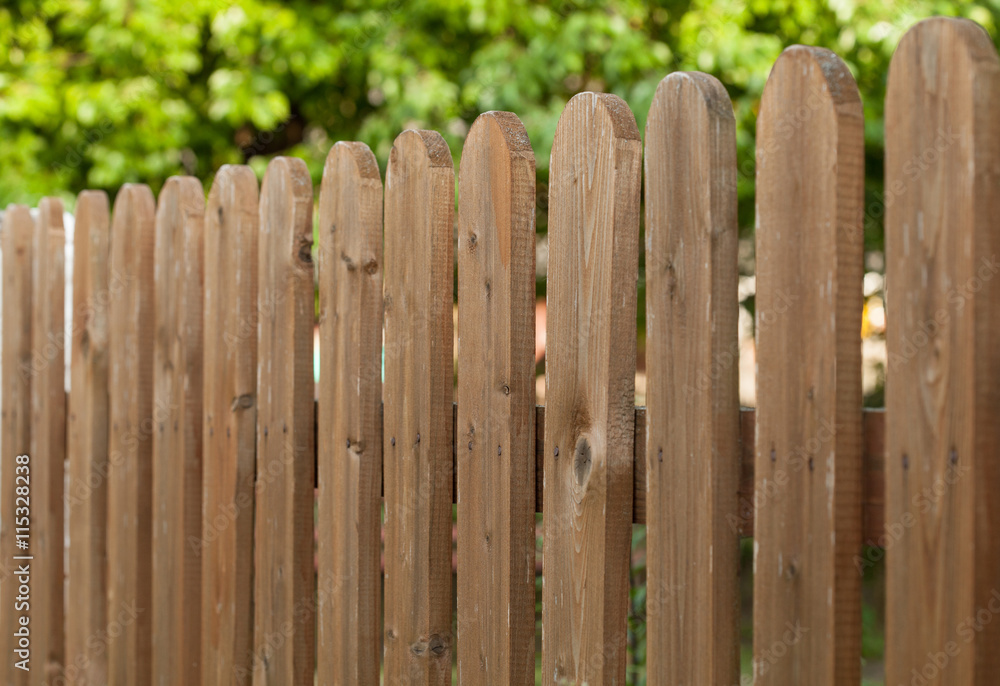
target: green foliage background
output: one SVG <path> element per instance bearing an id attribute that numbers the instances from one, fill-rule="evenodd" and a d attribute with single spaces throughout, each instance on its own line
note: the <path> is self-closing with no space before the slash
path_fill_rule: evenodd
<path id="1" fill-rule="evenodd" d="M 545 185 L 551 141 L 559 114 L 568 98 L 583 90 L 614 91 L 630 104 L 642 129 L 658 80 L 674 70 L 701 70 L 719 77 L 732 96 L 738 127 L 742 234 L 752 232 L 755 121 L 760 95 L 771 66 L 783 47 L 796 43 L 827 46 L 845 59 L 857 79 L 865 106 L 869 205 L 867 247 L 881 249 L 882 112 L 888 63 L 901 34 L 919 19 L 936 14 L 971 17 L 995 36 L 1000 2 L 970 3 L 951 0 L 739 0 L 575 0 L 546 3 L 529 0 L 391 0 L 332 2 L 257 0 L 7 0 L 0 6 L 0 207 L 12 202 L 34 203 L 44 194 L 59 194 L 69 201 L 83 188 L 103 188 L 112 193 L 124 182 L 148 182 L 155 192 L 171 174 L 194 174 L 209 185 L 213 171 L 225 163 L 249 162 L 261 175 L 269 157 L 280 152 L 304 158 L 318 184 L 324 157 L 335 140 L 354 139 L 368 142 L 384 166 L 394 136 L 405 127 L 435 128 L 445 134 L 457 161 L 466 130 L 480 111 L 510 109 L 523 119 L 536 152 L 539 171 L 539 229 L 545 231 Z"/>

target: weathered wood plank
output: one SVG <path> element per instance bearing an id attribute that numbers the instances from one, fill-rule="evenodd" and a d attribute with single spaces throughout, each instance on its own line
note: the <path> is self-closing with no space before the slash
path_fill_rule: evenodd
<path id="1" fill-rule="evenodd" d="M 757 125 L 757 375 L 754 614 L 754 677 L 757 684 L 856 685 L 860 679 L 860 576 L 854 563 L 861 547 L 861 347 L 864 152 L 862 108 L 856 85 L 843 61 L 825 49 L 792 46 L 779 57 L 765 87 Z"/>
<path id="2" fill-rule="evenodd" d="M 115 200 L 112 218 L 110 258 L 112 273 L 124 275 L 125 284 L 121 297 L 111 299 L 109 318 L 109 378 L 110 412 L 107 539 L 108 583 L 107 617 L 127 616 L 117 637 L 109 635 L 108 656 L 108 686 L 127 686 L 151 682 L 152 554 L 152 477 L 154 306 L 154 225 L 155 201 L 148 186 L 128 183 L 120 189 Z"/>
<path id="3" fill-rule="evenodd" d="M 2 273 L 3 284 L 2 405 L 2 430 L 0 434 L 0 501 L 4 509 L 0 521 L 0 544 L 4 556 L 0 584 L 0 648 L 4 657 L 0 670 L 5 684 L 20 686 L 29 684 L 30 672 L 16 667 L 17 663 L 31 657 L 28 652 L 18 654 L 21 622 L 30 619 L 29 612 L 14 611 L 19 585 L 30 577 L 16 575 L 21 564 L 31 564 L 31 560 L 14 560 L 14 551 L 19 551 L 18 557 L 29 557 L 33 551 L 28 511 L 17 509 L 31 504 L 16 501 L 17 476 L 24 471 L 21 467 L 32 468 L 31 437 L 32 333 L 32 258 L 35 223 L 28 208 L 22 205 L 9 205 L 3 216 L 2 239 L 3 266 Z M 22 540 L 27 542 L 28 550 L 19 550 L 17 543 Z M 27 538 L 18 538 L 16 533 L 28 534 Z M 17 530 L 22 527 L 29 527 L 29 531 Z"/>
<path id="4" fill-rule="evenodd" d="M 383 188 L 376 159 L 366 144 L 340 141 L 332 147 L 325 164 L 319 202 L 320 373 L 318 399 L 318 532 L 318 682 L 375 686 L 379 683 L 381 647 L 381 597 L 382 377 L 382 218 Z"/>
<path id="5" fill-rule="evenodd" d="M 257 394 L 257 328 L 259 317 L 257 295 L 258 185 L 253 171 L 247 166 L 225 165 L 219 169 L 211 188 L 204 220 L 204 266 L 205 272 L 203 384 L 203 521 L 201 539 L 194 543 L 202 556 L 202 684 L 242 686 L 251 682 L 253 626 L 253 535 Z"/>
<path id="6" fill-rule="evenodd" d="M 62 202 L 58 198 L 45 197 L 39 203 L 32 253 L 32 284 L 33 302 L 31 380 L 32 411 L 31 442 L 31 472 L 16 484 L 31 500 L 32 511 L 31 550 L 32 559 L 31 596 L 31 616 L 33 663 L 30 680 L 33 685 L 62 680 L 65 658 L 64 607 L 63 597 L 64 575 L 64 468 L 66 455 L 65 322 L 65 237 Z"/>
<path id="7" fill-rule="evenodd" d="M 625 102 L 610 94 L 583 93 L 570 100 L 560 118 L 553 143 L 550 172 L 546 377 L 547 419 L 544 462 L 543 633 L 542 677 L 545 684 L 578 683 L 623 684 L 626 678 L 628 578 L 630 560 L 634 426 L 634 393 L 641 143 L 634 117 Z"/>
<path id="8" fill-rule="evenodd" d="M 1000 279 L 996 278 L 1000 248 L 1000 194 L 996 193 L 1000 179 L 1000 61 L 988 33 L 968 20 L 937 18 L 919 23 L 903 37 L 891 62 L 886 101 L 886 188 L 894 194 L 886 218 L 888 317 L 886 529 L 897 533 L 887 552 L 886 683 L 994 685 L 1000 672 L 1000 621 L 995 621 L 1000 602 L 1000 421 L 1000 346 Z"/>
<path id="9" fill-rule="evenodd" d="M 155 432 L 153 438 L 153 683 L 159 686 L 200 683 L 201 589 L 201 560 L 196 548 L 189 543 L 201 537 L 202 505 L 202 341 L 204 286 L 203 237 L 205 198 L 201 182 L 193 177 L 170 176 L 159 195 L 155 231 L 155 315 L 154 380 Z"/>
<path id="10" fill-rule="evenodd" d="M 476 119 L 465 142 L 460 166 L 458 258 L 459 323 L 457 466 L 458 490 L 458 677 L 462 684 L 534 684 L 535 588 L 534 445 L 535 158 L 526 133 L 516 114 L 490 111 Z"/>
<path id="11" fill-rule="evenodd" d="M 111 299 L 123 296 L 125 282 L 122 278 L 110 279 L 109 259 L 110 215 L 108 197 L 103 191 L 82 191 L 77 198 L 74 231 L 74 249 L 71 370 L 71 386 L 68 401 L 68 452 L 70 476 L 66 497 L 69 510 L 69 559 L 66 616 L 66 681 L 75 686 L 103 686 L 107 680 L 107 646 L 89 640 L 106 627 L 107 558 L 106 542 L 109 408 L 109 312 Z"/>
<path id="12" fill-rule="evenodd" d="M 731 523 L 737 515 L 740 468 L 740 421 L 738 385 L 736 159 L 735 118 L 725 87 L 713 77 L 699 73 L 674 73 L 660 81 L 646 124 L 646 310 L 647 408 L 646 441 L 647 515 L 647 677 L 654 684 L 735 684 L 739 682 L 739 536 Z"/>
<path id="13" fill-rule="evenodd" d="M 313 269 L 311 250 L 313 238 L 313 190 L 308 168 L 299 158 L 277 157 L 270 162 L 261 185 L 258 278 L 258 382 L 257 465 L 255 533 L 253 686 L 313 686 L 315 673 L 315 636 L 314 499 L 313 328 L 315 316 Z"/>
<path id="14" fill-rule="evenodd" d="M 862 455 L 864 530 L 864 540 L 872 545 L 885 545 L 887 540 L 883 515 L 885 502 L 883 466 L 885 438 L 885 409 L 865 409 L 860 410 L 864 450 Z M 739 450 L 740 458 L 739 505 L 738 516 L 730 525 L 744 538 L 753 538 L 754 458 L 755 410 L 751 408 L 740 408 L 741 436 Z M 636 524 L 646 524 L 646 471 L 645 440 L 634 443 L 634 467 L 632 521 Z M 535 512 L 543 513 L 544 424 L 545 406 L 535 406 Z M 635 436 L 645 436 L 646 407 L 635 407 Z M 457 404 L 453 408 L 453 431 L 457 426 Z M 453 461 L 457 460 L 455 445 L 452 445 Z"/>
<path id="15" fill-rule="evenodd" d="M 453 253 L 454 175 L 452 159 L 446 142 L 436 132 L 408 130 L 397 136 L 390 155 L 385 192 L 385 280 L 384 287 L 385 341 L 384 423 L 385 459 L 385 678 L 387 683 L 446 684 L 451 682 L 452 628 L 451 549 L 453 350 Z"/>

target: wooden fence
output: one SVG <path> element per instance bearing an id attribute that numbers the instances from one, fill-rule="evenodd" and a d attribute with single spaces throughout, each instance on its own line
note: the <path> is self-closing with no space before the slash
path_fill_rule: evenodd
<path id="1" fill-rule="evenodd" d="M 887 554 L 887 683 L 994 685 L 1000 667 L 1000 348 L 1000 62 L 987 34 L 969 21 L 934 18 L 909 30 L 892 60 L 886 105 L 885 195 L 868 212 L 886 214 L 888 317 L 887 411 L 862 412 L 860 380 L 864 174 L 862 102 L 847 66 L 827 50 L 796 46 L 781 54 L 767 82 L 758 116 L 756 261 L 757 413 L 738 407 L 736 152 L 733 110 L 722 84 L 702 73 L 672 73 L 658 86 L 643 141 L 630 108 L 614 95 L 583 93 L 569 101 L 556 129 L 550 166 L 546 408 L 534 404 L 535 158 L 524 128 L 513 113 L 489 112 L 475 120 L 463 149 L 457 187 L 449 145 L 432 131 L 403 131 L 393 145 L 383 187 L 376 159 L 362 143 L 337 143 L 326 160 L 318 204 L 318 244 L 313 246 L 313 189 L 303 161 L 278 157 L 259 184 L 248 166 L 223 166 L 207 194 L 195 178 L 171 177 L 155 200 L 148 186 L 127 184 L 114 198 L 87 190 L 76 201 L 72 332 L 65 334 L 62 205 L 47 197 L 34 214 L 15 204 L 3 216 L 0 656 L 4 684 L 276 684 L 445 684 L 486 684 L 535 682 L 535 512 L 544 512 L 542 682 L 624 684 L 632 523 L 648 526 L 647 649 L 649 684 L 739 684 L 739 538 L 754 535 L 754 684 L 825 686 L 860 682 L 861 573 Z M 634 407 L 642 159 L 645 163 L 645 252 L 648 407 Z M 318 273 L 321 374 L 316 392 L 313 376 L 314 272 Z M 454 264 L 458 263 L 457 392 L 453 392 Z M 457 582 L 453 588 L 452 503 L 457 503 Z M 63 387 L 65 346 L 72 347 L 68 402 Z"/>

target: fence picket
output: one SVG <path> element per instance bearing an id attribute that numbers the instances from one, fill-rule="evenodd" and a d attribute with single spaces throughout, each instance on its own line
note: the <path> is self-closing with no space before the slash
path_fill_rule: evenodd
<path id="1" fill-rule="evenodd" d="M 16 663 L 28 656 L 15 654 L 21 618 L 29 615 L 13 611 L 22 577 L 15 574 L 22 561 L 11 559 L 19 541 L 14 530 L 24 522 L 15 518 L 16 508 L 16 468 L 19 456 L 29 455 L 29 471 L 31 466 L 31 375 L 23 373 L 25 364 L 30 364 L 32 349 L 32 257 L 35 223 L 28 208 L 22 205 L 9 205 L 4 213 L 2 231 L 3 277 L 2 414 L 2 430 L 0 434 L 0 458 L 3 468 L 0 478 L 0 500 L 3 504 L 5 516 L 0 517 L 0 544 L 5 552 L 0 582 L 0 600 L 3 610 L 0 614 L 0 647 L 4 656 L 2 670 L 3 682 L 12 686 L 22 686 L 29 683 L 30 673 L 16 667 Z M 22 555 L 32 555 L 30 531 L 27 549 Z"/>
<path id="2" fill-rule="evenodd" d="M 739 680 L 739 548 L 737 494 L 740 475 L 737 308 L 736 140 L 732 105 L 722 83 L 702 73 L 674 73 L 662 80 L 652 103 L 646 129 L 646 245 L 647 417 L 646 431 L 647 507 L 647 676 L 652 684 L 737 684 Z"/>
<path id="3" fill-rule="evenodd" d="M 535 162 L 529 139 L 519 118 L 508 112 L 489 112 L 476 119 L 465 142 L 460 167 L 458 258 L 459 280 L 459 357 L 457 461 L 458 473 L 458 673 L 462 684 L 534 684 L 535 577 L 534 438 Z"/>
<path id="4" fill-rule="evenodd" d="M 30 496 L 32 508 L 31 555 L 32 579 L 31 626 L 34 636 L 32 648 L 41 659 L 33 666 L 31 683 L 38 684 L 62 678 L 65 657 L 63 585 L 64 517 L 63 506 L 66 442 L 65 340 L 65 232 L 63 226 L 63 204 L 58 198 L 47 197 L 40 200 L 32 250 L 32 291 L 33 295 L 32 348 L 30 368 L 21 371 L 31 375 L 32 414 L 30 435 L 32 463 L 29 478 L 19 482 Z"/>
<path id="5" fill-rule="evenodd" d="M 385 683 L 450 684 L 452 655 L 451 518 L 453 472 L 452 451 L 453 341 L 453 257 L 454 173 L 450 149 L 437 132 L 408 130 L 397 136 L 390 155 L 385 190 L 385 272 L 384 295 L 385 327 L 384 438 L 385 452 Z"/>
<path id="6" fill-rule="evenodd" d="M 311 251 L 313 236 L 313 189 L 308 169 L 301 159 L 278 156 L 269 163 L 261 188 L 259 208 L 258 317 L 258 358 L 257 465 L 255 533 L 253 685 L 258 686 L 313 686 L 315 673 L 314 485 L 315 481 L 314 436 L 313 324 L 315 316 L 313 269 Z"/>
<path id="7" fill-rule="evenodd" d="M 612 94 L 581 93 L 570 100 L 559 119 L 551 154 L 549 205 L 549 255 L 547 292 L 546 413 L 544 480 L 543 612 L 542 683 L 624 683 L 627 647 L 626 613 L 628 602 L 632 503 L 638 250 L 641 162 L 641 143 L 635 120 L 626 103 Z"/>
<path id="8" fill-rule="evenodd" d="M 1000 130 L 995 116 L 1000 106 L 1000 59 L 988 34 L 967 20 L 936 18 L 919 23 L 904 35 L 891 62 L 886 100 L 885 192 L 892 193 L 886 219 L 888 317 L 886 500 L 885 532 L 893 541 L 887 552 L 886 683 L 957 684 L 983 686 L 996 683 L 1000 667 L 1000 625 L 995 616 L 1000 604 L 1000 499 L 1000 388 L 996 383 L 1000 370 L 1000 279 L 996 278 L 1000 239 L 997 222 L 1000 211 Z"/>
<path id="9" fill-rule="evenodd" d="M 207 203 L 204 225 L 205 300 L 204 307 L 203 454 L 203 517 L 200 547 L 202 558 L 202 684 L 243 686 L 251 682 L 253 627 L 253 526 L 255 490 L 256 392 L 258 303 L 257 299 L 258 185 L 253 171 L 245 165 L 223 165 L 214 179 Z"/>
<path id="10" fill-rule="evenodd" d="M 108 638 L 108 686 L 126 686 L 151 682 L 152 550 L 152 437 L 154 422 L 153 394 L 154 288 L 154 224 L 155 202 L 148 185 L 127 183 L 117 192 L 112 215 L 110 260 L 112 272 L 124 275 L 125 284 L 121 297 L 111 300 L 109 322 L 109 374 L 110 414 L 107 528 L 108 595 L 107 618 L 122 618 L 120 635 Z"/>
<path id="11" fill-rule="evenodd" d="M 858 89 L 845 64 L 828 50 L 793 46 L 780 55 L 765 86 L 757 128 L 757 389 L 754 611 L 754 676 L 758 684 L 798 684 L 806 673 L 813 685 L 856 684 L 860 681 L 860 577 L 853 561 L 861 550 L 861 359 L 860 334 L 862 305 L 863 119 Z"/>
<path id="12" fill-rule="evenodd" d="M 377 686 L 381 648 L 381 576 L 382 398 L 382 224 L 383 194 L 377 161 L 366 144 L 341 141 L 332 147 L 325 164 L 319 203 L 320 376 L 318 398 L 318 533 L 318 682 Z"/>
<path id="13" fill-rule="evenodd" d="M 91 686 L 107 683 L 107 657 L 104 645 L 90 640 L 106 627 L 107 552 L 106 545 L 109 405 L 109 315 L 110 301 L 123 295 L 124 284 L 119 278 L 110 279 L 109 252 L 110 215 L 108 197 L 103 191 L 82 191 L 77 198 L 74 229 L 73 302 L 72 317 L 71 384 L 68 403 L 68 436 L 67 447 L 70 475 L 66 494 L 70 538 L 67 577 L 66 634 L 66 681 L 74 686 Z"/>
<path id="14" fill-rule="evenodd" d="M 205 196 L 199 179 L 177 176 L 168 178 L 158 198 L 155 232 L 155 293 L 154 406 L 158 408 L 153 443 L 153 636 L 153 683 L 159 686 L 200 683 L 201 605 L 201 559 L 191 541 L 201 537 L 202 499 L 202 418 L 203 236 Z"/>

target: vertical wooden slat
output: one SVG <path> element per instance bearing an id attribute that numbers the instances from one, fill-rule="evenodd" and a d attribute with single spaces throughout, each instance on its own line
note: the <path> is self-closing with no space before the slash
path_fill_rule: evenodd
<path id="1" fill-rule="evenodd" d="M 71 374 L 68 421 L 68 450 L 70 477 L 66 492 L 70 534 L 66 615 L 66 680 L 75 686 L 103 686 L 107 680 L 107 659 L 106 644 L 90 640 L 106 627 L 107 556 L 106 545 L 109 407 L 109 312 L 111 299 L 122 297 L 125 284 L 122 278 L 111 279 L 109 274 L 110 218 L 108 196 L 102 191 L 82 191 L 77 198 L 74 231 L 74 245 Z"/>
<path id="2" fill-rule="evenodd" d="M 313 344 L 315 312 L 313 269 L 311 251 L 313 236 L 313 189 L 308 169 L 301 159 L 278 156 L 269 164 L 261 186 L 258 279 L 258 402 L 254 596 L 255 600 L 253 682 L 255 686 L 312 686 L 315 674 L 314 486 L 315 482 Z"/>
<path id="3" fill-rule="evenodd" d="M 109 633 L 108 660 L 108 686 L 130 686 L 151 681 L 152 555 L 152 475 L 154 304 L 154 224 L 155 202 L 149 187 L 141 184 L 126 184 L 119 191 L 114 204 L 112 219 L 110 260 L 112 272 L 125 275 L 126 280 L 122 296 L 111 300 L 109 323 L 109 379 L 110 413 L 107 538 L 108 584 L 108 618 L 127 617 L 117 638 Z"/>
<path id="4" fill-rule="evenodd" d="M 65 237 L 62 201 L 47 196 L 40 201 L 32 251 L 32 284 L 33 302 L 31 380 L 32 409 L 31 444 L 32 465 L 27 478 L 17 483 L 31 499 L 32 539 L 31 615 L 33 663 L 31 684 L 40 684 L 62 679 L 65 653 L 63 603 L 64 577 L 64 470 L 66 451 L 65 326 Z"/>
<path id="5" fill-rule="evenodd" d="M 320 377 L 318 399 L 318 530 L 318 643 L 317 670 L 319 683 L 348 683 L 370 686 L 379 684 L 381 645 L 381 521 L 382 443 L 381 407 L 382 391 L 382 229 L 383 195 L 377 160 L 364 143 L 339 142 L 331 149 L 325 164 L 319 202 Z"/>
<path id="6" fill-rule="evenodd" d="M 919 23 L 904 36 L 891 62 L 886 103 L 886 187 L 895 200 L 888 207 L 886 226 L 888 310 L 887 351 L 886 533 L 895 537 L 887 553 L 886 683 L 995 685 L 1000 668 L 1000 508 L 1000 345 L 1000 230 L 1000 121 L 1000 62 L 990 37 L 979 26 L 964 20 L 937 18 Z"/>
<path id="7" fill-rule="evenodd" d="M 256 376 L 258 308 L 257 295 L 258 185 L 253 171 L 247 166 L 223 165 L 216 176 L 209 195 L 204 222 L 204 266 L 205 272 L 203 384 L 203 516 L 201 540 L 196 542 L 202 557 L 202 683 L 208 686 L 251 684 L 253 625 L 253 533 L 257 395 Z"/>
<path id="8" fill-rule="evenodd" d="M 724 88 L 714 77 L 699 73 L 675 73 L 660 81 L 646 125 L 646 263 L 647 399 L 646 448 L 647 596 L 647 671 L 651 684 L 738 684 L 739 678 L 739 550 L 737 493 L 740 476 L 740 415 L 738 391 L 736 157 L 735 124 L 732 105 Z"/>
<path id="9" fill-rule="evenodd" d="M 641 143 L 634 117 L 625 102 L 610 94 L 581 93 L 570 100 L 560 118 L 553 143 L 550 168 L 548 285 L 547 292 L 546 413 L 544 484 L 543 611 L 543 683 L 624 684 L 627 649 L 626 615 L 628 600 L 631 527 L 634 426 L 634 393 Z"/>
<path id="10" fill-rule="evenodd" d="M 202 428 L 203 226 L 205 199 L 202 185 L 196 178 L 175 176 L 167 179 L 158 199 L 155 232 L 155 320 L 154 379 L 155 432 L 153 439 L 153 683 L 162 686 L 200 683 L 201 559 L 190 542 L 201 537 Z"/>
<path id="11" fill-rule="evenodd" d="M 15 609 L 20 584 L 31 577 L 20 574 L 22 565 L 31 565 L 31 560 L 19 560 L 13 558 L 31 556 L 34 550 L 31 531 L 16 531 L 26 524 L 23 519 L 28 513 L 15 509 L 25 504 L 16 502 L 17 468 L 25 463 L 31 468 L 31 387 L 33 379 L 30 370 L 32 358 L 32 249 L 35 225 L 28 208 L 22 205 L 9 205 L 3 216 L 2 235 L 3 321 L 2 368 L 2 430 L 0 434 L 0 465 L 0 503 L 3 509 L 0 519 L 0 545 L 3 558 L 0 567 L 0 641 L 3 683 L 12 686 L 29 684 L 30 672 L 26 670 L 40 661 L 23 663 L 21 669 L 15 665 L 31 657 L 30 652 L 18 653 L 20 640 L 25 632 L 21 630 L 22 618 L 30 620 L 29 612 Z M 17 543 L 22 540 L 28 543 L 28 550 L 19 550 Z M 16 533 L 28 533 L 27 537 L 17 538 Z"/>
<path id="12" fill-rule="evenodd" d="M 453 343 L 453 251 L 454 177 L 452 158 L 446 142 L 436 132 L 408 130 L 396 137 L 389 159 L 385 193 L 385 274 L 384 295 L 385 329 L 384 436 L 385 454 L 385 677 L 387 683 L 446 684 L 451 681 L 452 629 L 451 559 Z"/>
<path id="13" fill-rule="evenodd" d="M 489 112 L 476 119 L 465 142 L 460 166 L 458 259 L 459 279 L 459 374 L 456 449 L 458 476 L 458 678 L 462 684 L 534 684 L 535 523 L 534 510 L 534 437 L 535 162 L 529 139 L 520 120 L 510 112 Z"/>
<path id="14" fill-rule="evenodd" d="M 757 125 L 757 393 L 755 481 L 754 670 L 757 684 L 857 684 L 860 679 L 860 577 L 853 563 L 861 544 L 861 379 L 860 318 L 862 307 L 863 120 L 860 98 L 850 71 L 836 55 L 824 49 L 793 46 L 779 56 L 765 87 Z"/>

